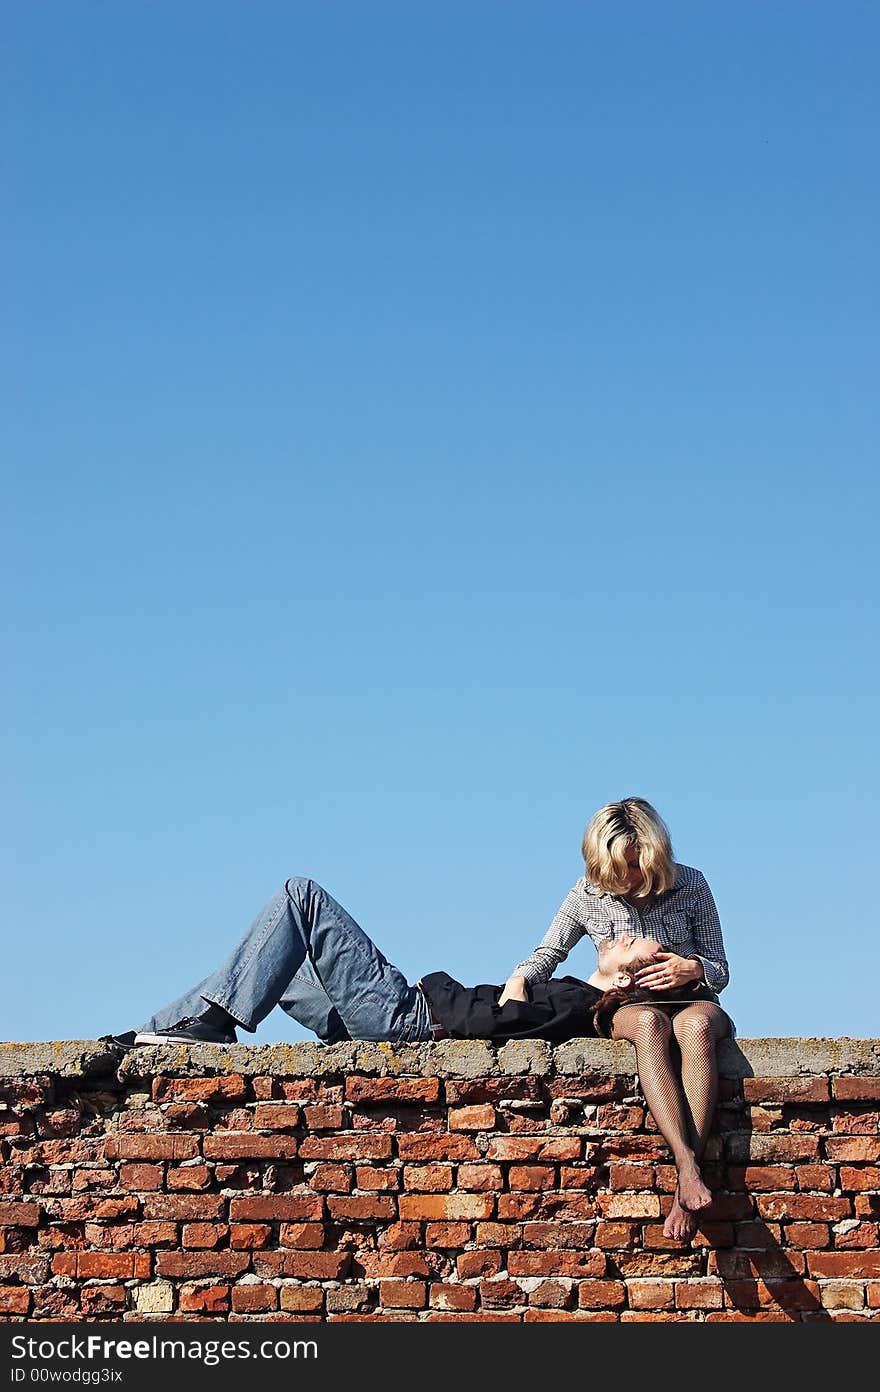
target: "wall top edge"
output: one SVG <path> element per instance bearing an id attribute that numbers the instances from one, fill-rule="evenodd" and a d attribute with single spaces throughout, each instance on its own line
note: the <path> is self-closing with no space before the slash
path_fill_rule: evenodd
<path id="1" fill-rule="evenodd" d="M 479 1040 L 448 1040 L 395 1047 L 387 1043 L 353 1041 L 327 1047 L 311 1042 L 223 1046 L 209 1045 L 140 1047 L 121 1054 L 94 1040 L 0 1042 L 0 1078 L 39 1076 L 66 1078 L 112 1079 L 134 1087 L 156 1075 L 172 1076 L 230 1074 L 249 1076 L 322 1077 L 356 1074 L 376 1076 L 442 1076 L 464 1078 L 529 1074 L 545 1076 L 633 1074 L 634 1051 L 628 1043 L 585 1038 L 554 1046 L 539 1040 L 516 1041 L 498 1046 Z M 807 1038 L 785 1037 L 726 1040 L 719 1047 L 719 1071 L 724 1077 L 788 1077 L 827 1074 L 880 1075 L 880 1038 Z"/>

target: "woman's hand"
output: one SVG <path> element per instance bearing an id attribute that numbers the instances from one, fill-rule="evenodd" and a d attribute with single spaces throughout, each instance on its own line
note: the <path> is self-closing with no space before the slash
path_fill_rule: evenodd
<path id="1" fill-rule="evenodd" d="M 634 978 L 636 986 L 642 989 L 662 991 L 682 986 L 688 983 L 704 979 L 704 971 L 700 961 L 692 958 L 685 958 L 671 952 L 662 951 L 655 954 L 650 964 L 636 973 Z"/>
<path id="2" fill-rule="evenodd" d="M 524 976 L 514 974 L 507 981 L 498 1002 L 499 1006 L 503 1006 L 507 1001 L 512 1000 L 524 1002 L 528 1001 L 527 988 L 527 980 Z"/>

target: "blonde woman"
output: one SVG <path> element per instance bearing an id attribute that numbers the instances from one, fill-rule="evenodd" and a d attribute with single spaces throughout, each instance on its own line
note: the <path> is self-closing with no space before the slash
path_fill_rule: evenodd
<path id="1" fill-rule="evenodd" d="M 609 942 L 628 938 L 653 940 L 653 958 L 635 974 L 635 988 L 614 1011 L 609 1027 L 612 1038 L 629 1040 L 635 1047 L 639 1080 L 648 1106 L 675 1159 L 678 1181 L 672 1207 L 664 1225 L 665 1236 L 689 1242 L 697 1230 L 697 1214 L 712 1203 L 699 1168 L 718 1098 L 716 1044 L 732 1031 L 732 1023 L 718 1002 L 718 993 L 727 985 L 729 976 L 720 923 L 713 896 L 702 872 L 674 861 L 669 831 L 656 810 L 642 798 L 630 797 L 600 808 L 588 823 L 582 845 L 586 874 L 572 888 L 535 952 L 512 971 L 499 1002 L 528 999 L 529 987 L 548 980 L 578 941 L 587 934 L 602 951 Z M 673 1039 L 680 1053 L 680 1069 L 673 1060 Z"/>

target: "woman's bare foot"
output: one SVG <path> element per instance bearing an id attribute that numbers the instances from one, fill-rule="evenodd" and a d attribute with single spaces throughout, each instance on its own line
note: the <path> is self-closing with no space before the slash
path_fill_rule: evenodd
<path id="1" fill-rule="evenodd" d="M 688 1212 L 695 1213 L 710 1206 L 712 1202 L 712 1195 L 702 1178 L 698 1169 L 695 1165 L 693 1168 L 683 1168 L 679 1170 L 676 1194 L 680 1207 Z"/>
<path id="2" fill-rule="evenodd" d="M 680 1203 L 678 1190 L 675 1191 L 672 1207 L 664 1223 L 663 1232 L 665 1236 L 674 1240 L 684 1242 L 690 1242 L 696 1234 L 698 1224 L 695 1214 L 683 1208 Z"/>

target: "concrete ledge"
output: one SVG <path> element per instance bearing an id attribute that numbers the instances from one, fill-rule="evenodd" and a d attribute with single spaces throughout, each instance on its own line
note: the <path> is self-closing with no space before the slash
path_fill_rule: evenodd
<path id="1" fill-rule="evenodd" d="M 114 1075 L 121 1081 L 148 1080 L 158 1074 L 170 1076 L 224 1074 L 255 1076 L 317 1077 L 353 1073 L 384 1076 L 442 1076 L 469 1078 L 502 1075 L 568 1076 L 587 1072 L 603 1075 L 625 1075 L 634 1073 L 634 1052 L 630 1044 L 585 1038 L 554 1046 L 535 1040 L 513 1042 L 497 1047 L 480 1040 L 452 1040 L 395 1047 L 387 1043 L 351 1042 L 326 1047 L 309 1042 L 251 1046 L 177 1045 L 135 1048 L 122 1056 L 99 1041 L 86 1040 L 0 1043 L 0 1077 L 44 1076 L 72 1078 Z M 721 1076 L 734 1078 L 836 1074 L 880 1074 L 880 1039 L 845 1038 L 766 1038 L 727 1040 L 718 1049 Z"/>

